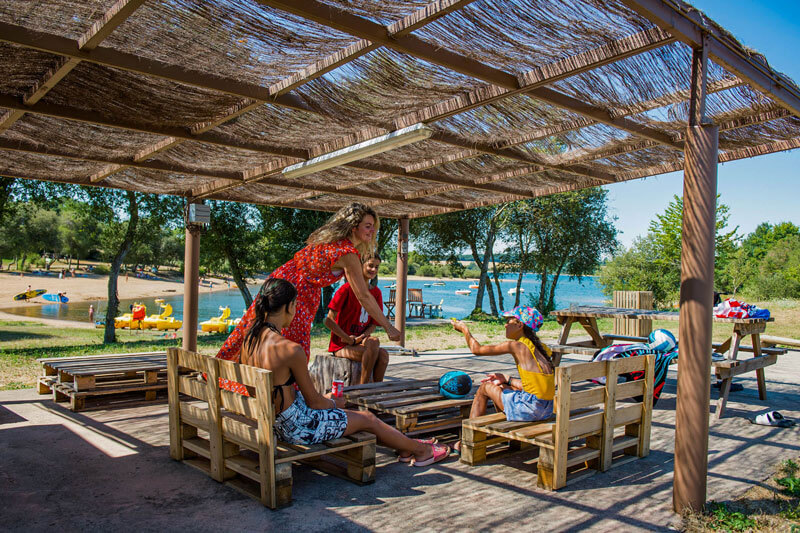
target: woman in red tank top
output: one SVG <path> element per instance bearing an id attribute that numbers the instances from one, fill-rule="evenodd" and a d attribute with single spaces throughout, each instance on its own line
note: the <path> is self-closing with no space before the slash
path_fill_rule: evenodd
<path id="1" fill-rule="evenodd" d="M 391 340 L 399 340 L 401 334 L 389 321 L 370 293 L 363 276 L 360 255 L 374 251 L 379 222 L 379 218 L 373 209 L 360 203 L 353 203 L 337 211 L 325 224 L 313 232 L 306 241 L 307 246 L 297 252 L 291 260 L 274 271 L 269 277 L 283 279 L 292 283 L 297 289 L 297 311 L 289 327 L 282 330 L 282 335 L 302 346 L 308 359 L 310 352 L 310 332 L 314 316 L 320 304 L 321 288 L 331 285 L 346 275 L 357 298 L 369 315 L 383 327 Z M 245 333 L 254 315 L 255 301 L 247 311 L 239 324 L 224 343 L 216 357 L 238 362 Z M 236 390 L 243 387 L 228 386 L 232 390 Z"/>

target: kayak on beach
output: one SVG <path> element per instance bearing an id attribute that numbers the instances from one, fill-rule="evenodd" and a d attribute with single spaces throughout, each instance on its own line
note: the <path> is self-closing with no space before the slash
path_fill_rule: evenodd
<path id="1" fill-rule="evenodd" d="M 13 301 L 27 300 L 38 296 L 46 293 L 46 289 L 37 289 L 31 290 L 13 296 Z"/>
<path id="2" fill-rule="evenodd" d="M 41 297 L 44 299 L 51 302 L 62 303 L 68 303 L 69 298 L 61 294 L 45 294 Z"/>

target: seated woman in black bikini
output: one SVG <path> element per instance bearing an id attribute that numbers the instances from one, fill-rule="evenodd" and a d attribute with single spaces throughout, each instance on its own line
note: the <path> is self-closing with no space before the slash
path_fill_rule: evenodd
<path id="1" fill-rule="evenodd" d="M 254 319 L 245 336 L 241 356 L 241 363 L 273 371 L 275 385 L 273 392 L 273 399 L 276 415 L 274 427 L 279 438 L 288 443 L 308 445 L 335 439 L 360 431 L 365 431 L 375 434 L 379 442 L 398 451 L 400 461 L 409 462 L 416 466 L 426 466 L 444 459 L 451 453 L 449 447 L 430 440 L 410 439 L 394 428 L 377 419 L 372 413 L 343 409 L 345 403 L 344 398 L 331 398 L 329 393 L 323 396 L 316 391 L 308 371 L 305 351 L 300 345 L 280 335 L 281 328 L 287 327 L 294 316 L 296 307 L 296 291 L 293 285 L 287 281 L 273 278 L 266 281 L 256 299 Z"/>

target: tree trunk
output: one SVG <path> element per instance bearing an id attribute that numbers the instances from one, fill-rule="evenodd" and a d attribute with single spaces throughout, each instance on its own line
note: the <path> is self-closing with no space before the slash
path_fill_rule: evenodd
<path id="1" fill-rule="evenodd" d="M 494 281 L 497 289 L 498 299 L 498 310 L 501 311 L 504 309 L 504 303 L 503 294 L 499 278 L 498 268 L 495 259 L 493 249 L 492 251 L 491 257 L 492 263 L 492 272 Z"/>
<path id="2" fill-rule="evenodd" d="M 520 269 L 516 285 L 516 290 L 514 307 L 520 306 L 520 299 L 521 287 L 523 279 L 523 271 L 521 267 Z"/>
<path id="3" fill-rule="evenodd" d="M 234 281 L 242 296 L 245 304 L 245 309 L 249 309 L 253 301 L 253 298 L 241 269 L 233 251 L 229 247 L 225 246 L 224 253 L 228 261 Z"/>
<path id="4" fill-rule="evenodd" d="M 129 203 L 129 221 L 125 236 L 111 263 L 108 284 L 108 305 L 106 311 L 104 335 L 104 343 L 116 343 L 115 325 L 114 320 L 117 315 L 119 303 L 117 288 L 118 277 L 120 269 L 125 257 L 133 244 L 138 223 L 139 216 L 137 199 L 135 193 L 131 191 L 126 191 L 127 198 Z"/>
<path id="5" fill-rule="evenodd" d="M 547 285 L 548 273 L 546 267 L 540 274 L 540 286 L 538 300 L 538 306 L 539 310 L 544 309 L 546 297 Z"/>

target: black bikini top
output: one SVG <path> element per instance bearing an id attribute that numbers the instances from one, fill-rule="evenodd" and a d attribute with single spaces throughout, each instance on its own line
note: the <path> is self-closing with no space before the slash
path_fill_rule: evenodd
<path id="1" fill-rule="evenodd" d="M 283 387 L 284 387 L 296 384 L 296 380 L 290 369 L 290 375 L 286 382 L 282 384 L 273 386 L 272 396 L 273 404 L 275 404 L 278 392 L 280 392 L 280 397 L 281 401 L 280 405 L 281 411 L 285 404 L 284 390 Z M 276 326 L 269 322 L 265 322 L 265 326 L 272 331 L 281 336 L 281 332 Z M 276 408 L 277 411 L 277 405 Z"/>

